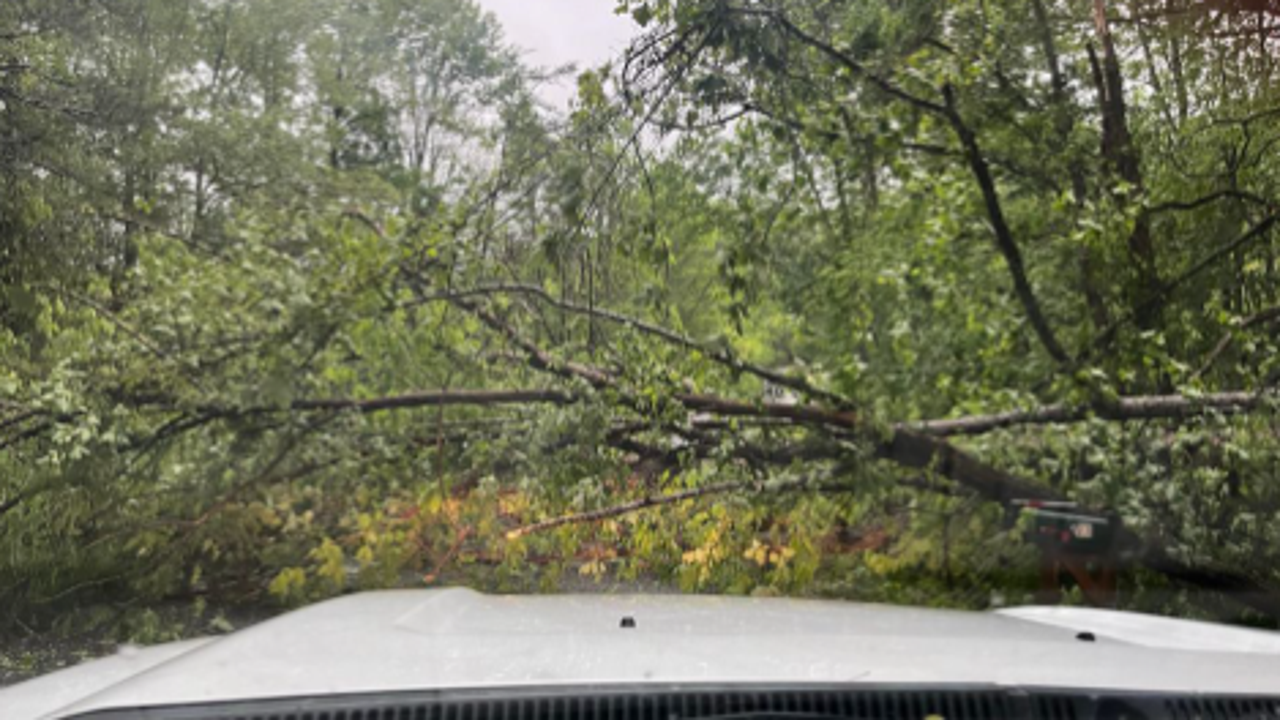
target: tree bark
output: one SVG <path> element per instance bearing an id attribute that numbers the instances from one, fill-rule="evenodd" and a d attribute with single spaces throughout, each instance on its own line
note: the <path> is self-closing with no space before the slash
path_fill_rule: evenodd
<path id="1" fill-rule="evenodd" d="M 1099 82 L 1099 102 L 1102 119 L 1102 155 L 1117 176 L 1129 186 L 1129 193 L 1116 196 L 1122 208 L 1143 192 L 1144 186 L 1140 157 L 1128 126 L 1122 71 L 1106 14 L 1106 0 L 1093 0 L 1093 18 L 1102 53 L 1100 64 L 1095 64 L 1095 82 Z M 1135 320 L 1140 328 L 1149 329 L 1156 326 L 1160 309 L 1142 304 L 1160 285 L 1149 213 L 1144 210 L 1139 212 L 1127 242 L 1130 257 L 1134 265 L 1136 280 L 1130 294 L 1130 302 L 1135 311 Z"/>
<path id="2" fill-rule="evenodd" d="M 1067 363 L 1070 359 L 1051 328 L 1027 277 L 1025 267 L 1020 250 L 1007 223 L 991 169 L 982 152 L 975 133 L 963 120 L 955 106 L 952 90 L 949 86 L 943 90 L 947 101 L 945 116 L 962 145 L 970 168 L 979 186 L 998 249 L 1004 258 L 1014 284 L 1014 290 L 1036 334 L 1050 356 L 1060 363 Z"/>
<path id="3" fill-rule="evenodd" d="M 1069 152 L 1069 140 L 1076 125 L 1071 113 L 1074 106 L 1069 95 L 1067 79 L 1063 72 L 1050 18 L 1042 0 L 1033 0 L 1032 7 L 1036 23 L 1040 30 L 1040 42 L 1050 76 L 1051 97 L 1053 105 L 1055 132 L 1061 140 L 1059 146 L 1060 152 Z M 1101 329 L 1111 322 L 1103 295 L 1099 288 L 1096 262 L 1088 245 L 1082 243 L 1079 252 L 1081 286 L 1095 329 Z M 1087 186 L 1085 168 L 1080 158 L 1073 155 L 1069 158 L 1068 171 L 1077 212 L 1083 212 L 1086 202 Z"/>

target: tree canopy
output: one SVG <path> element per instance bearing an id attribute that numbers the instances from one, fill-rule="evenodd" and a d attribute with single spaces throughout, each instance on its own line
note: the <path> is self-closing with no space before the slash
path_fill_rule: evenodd
<path id="1" fill-rule="evenodd" d="M 502 589 L 553 589 L 567 577 L 661 581 L 688 591 L 787 593 L 970 607 L 1021 601 L 1036 590 L 1037 549 L 1026 540 L 1022 501 L 1067 501 L 1120 522 L 1121 607 L 1270 624 L 1280 621 L 1280 437 L 1277 426 L 1280 170 L 1280 13 L 1269 3 L 1186 0 L 957 0 L 941 1 L 622 0 L 638 31 L 630 49 L 605 67 L 582 69 L 568 113 L 541 103 L 537 88 L 555 72 L 529 66 L 472 0 L 127 0 L 113 3 L 16 0 L 0 6 L 0 595 L 7 621 L 39 622 L 70 609 L 183 599 L 296 604 L 353 588 L 464 581 Z"/>

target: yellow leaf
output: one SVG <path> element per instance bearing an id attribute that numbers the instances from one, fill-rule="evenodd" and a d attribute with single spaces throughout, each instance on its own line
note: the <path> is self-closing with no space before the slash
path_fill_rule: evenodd
<path id="1" fill-rule="evenodd" d="M 268 589 L 271 595 L 282 601 L 287 601 L 297 598 L 305 587 L 306 579 L 305 571 L 296 567 L 289 567 L 281 570 L 271 582 Z"/>

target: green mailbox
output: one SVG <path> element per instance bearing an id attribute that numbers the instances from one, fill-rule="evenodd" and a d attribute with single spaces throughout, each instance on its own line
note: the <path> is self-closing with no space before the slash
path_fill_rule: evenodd
<path id="1" fill-rule="evenodd" d="M 1107 553 L 1111 548 L 1117 532 L 1117 520 L 1110 517 L 1078 511 L 1072 503 L 1034 501 L 1025 501 L 1017 503 L 1023 506 L 1022 512 L 1031 516 L 1033 522 L 1027 532 L 1027 539 L 1039 545 L 1072 554 L 1099 555 Z"/>

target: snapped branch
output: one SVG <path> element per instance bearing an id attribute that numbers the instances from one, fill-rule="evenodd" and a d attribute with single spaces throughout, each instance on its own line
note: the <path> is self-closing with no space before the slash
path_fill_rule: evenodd
<path id="1" fill-rule="evenodd" d="M 806 379 L 782 373 L 742 360 L 726 350 L 709 348 L 688 336 L 649 322 L 604 308 L 584 306 L 557 298 L 538 286 L 514 283 L 488 285 L 425 296 L 420 301 L 454 301 L 472 297 L 505 294 L 525 295 L 563 311 L 602 319 L 659 339 L 683 349 L 700 353 L 709 359 L 733 371 L 749 374 L 779 386 L 786 387 L 837 407 L 849 406 L 850 401 L 839 394 L 817 387 Z"/>

